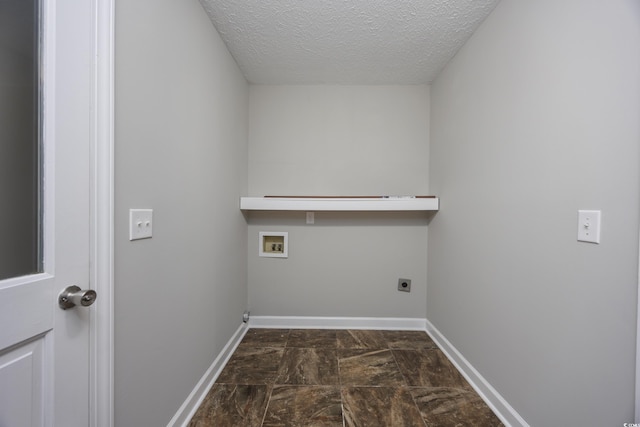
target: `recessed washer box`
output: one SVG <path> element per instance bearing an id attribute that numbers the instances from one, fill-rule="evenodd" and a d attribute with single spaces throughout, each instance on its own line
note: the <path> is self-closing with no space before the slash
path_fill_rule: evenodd
<path id="1" fill-rule="evenodd" d="M 288 232 L 259 232 L 259 257 L 265 257 L 288 258 Z"/>

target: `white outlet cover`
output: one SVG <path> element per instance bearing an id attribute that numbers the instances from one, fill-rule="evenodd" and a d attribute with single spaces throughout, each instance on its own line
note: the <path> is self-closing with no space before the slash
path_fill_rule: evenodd
<path id="1" fill-rule="evenodd" d="M 315 222 L 315 213 L 313 212 L 306 212 L 306 224 L 314 224 Z"/>
<path id="2" fill-rule="evenodd" d="M 153 209 L 130 209 L 130 216 L 129 214 L 130 224 L 129 232 L 130 230 L 129 241 L 150 238 L 152 237 L 153 223 Z"/>
<path id="3" fill-rule="evenodd" d="M 601 211 L 597 210 L 578 210 L 578 236 L 577 240 L 580 241 L 600 244 L 601 215 Z"/>

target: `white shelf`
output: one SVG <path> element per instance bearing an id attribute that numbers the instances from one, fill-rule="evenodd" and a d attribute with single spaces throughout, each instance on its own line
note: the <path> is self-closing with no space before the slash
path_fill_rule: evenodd
<path id="1" fill-rule="evenodd" d="M 328 198 L 324 197 L 312 198 L 263 197 L 240 197 L 240 210 L 271 211 L 306 211 L 310 212 L 317 211 L 437 211 L 439 207 L 439 199 L 435 197 L 397 198 Z"/>

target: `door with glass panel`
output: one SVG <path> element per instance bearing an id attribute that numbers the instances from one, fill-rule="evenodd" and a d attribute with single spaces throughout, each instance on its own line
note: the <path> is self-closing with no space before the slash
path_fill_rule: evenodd
<path id="1" fill-rule="evenodd" d="M 0 427 L 44 426 L 89 426 L 90 391 L 89 332 L 95 294 L 89 291 L 91 164 L 91 145 L 93 128 L 92 105 L 94 35 L 93 2 L 84 0 L 0 0 Z"/>

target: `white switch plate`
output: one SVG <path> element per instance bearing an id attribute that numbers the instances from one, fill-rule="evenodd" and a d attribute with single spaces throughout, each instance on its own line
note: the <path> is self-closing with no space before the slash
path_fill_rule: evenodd
<path id="1" fill-rule="evenodd" d="M 601 211 L 597 210 L 578 210 L 578 241 L 590 242 L 600 244 Z"/>
<path id="2" fill-rule="evenodd" d="M 130 232 L 129 241 L 148 238 L 152 238 L 153 218 L 152 220 L 153 209 L 130 209 Z"/>
<path id="3" fill-rule="evenodd" d="M 306 212 L 306 224 L 314 224 L 315 220 L 315 213 L 313 212 Z"/>

